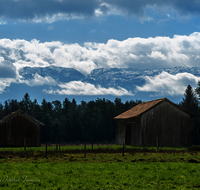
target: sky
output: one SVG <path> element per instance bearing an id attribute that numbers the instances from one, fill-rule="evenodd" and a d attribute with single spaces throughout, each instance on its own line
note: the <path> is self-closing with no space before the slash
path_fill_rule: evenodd
<path id="1" fill-rule="evenodd" d="M 21 83 L 25 83 L 29 86 L 35 86 L 49 83 L 56 85 L 52 78 L 43 78 L 39 75 L 35 75 L 34 81 L 24 81 L 19 74 L 19 69 L 26 67 L 39 67 L 56 66 L 76 69 L 85 75 L 90 74 L 93 69 L 104 68 L 127 68 L 148 69 L 165 68 L 178 66 L 189 67 L 194 67 L 199 66 L 200 56 L 200 0 L 125 0 L 0 0 L 0 93 L 4 94 L 7 88 L 12 84 Z M 180 89 L 176 88 L 178 84 L 186 87 L 191 81 L 193 85 L 199 78 L 193 75 L 170 75 L 166 73 L 162 73 L 154 78 L 146 78 L 147 83 L 143 86 L 138 86 L 137 91 L 152 91 L 157 92 L 162 91 L 164 96 L 170 95 L 168 87 L 165 93 L 165 86 L 171 86 L 175 93 L 184 93 L 183 87 Z M 56 84 L 63 89 L 62 95 L 76 96 L 78 91 L 84 91 L 81 95 L 89 96 L 94 95 L 130 96 L 134 100 L 134 94 L 123 89 L 106 89 L 102 87 L 96 87 L 91 84 L 77 81 L 66 84 Z M 45 91 L 47 95 L 51 91 Z M 159 80 L 159 84 L 154 84 Z M 87 93 L 83 90 L 87 88 Z"/>

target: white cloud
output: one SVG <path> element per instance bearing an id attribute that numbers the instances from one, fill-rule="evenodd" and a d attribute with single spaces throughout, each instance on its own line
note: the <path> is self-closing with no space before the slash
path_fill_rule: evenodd
<path id="1" fill-rule="evenodd" d="M 45 84 L 52 85 L 57 85 L 54 79 L 47 77 L 44 78 L 39 75 L 35 75 L 33 79 L 29 81 L 19 80 L 18 71 L 19 69 L 27 66 L 32 67 L 46 67 L 51 65 L 69 68 L 73 68 L 85 74 L 89 74 L 93 69 L 100 68 L 126 68 L 131 67 L 136 68 L 147 69 L 162 68 L 178 66 L 199 66 L 200 58 L 199 54 L 200 50 L 200 33 L 196 32 L 188 36 L 184 36 L 176 35 L 172 38 L 166 37 L 144 38 L 131 38 L 121 41 L 111 39 L 106 43 L 86 43 L 82 46 L 76 43 L 74 44 L 65 44 L 58 41 L 41 43 L 36 40 L 29 41 L 16 39 L 17 40 L 0 39 L 0 77 L 5 79 L 0 82 L 0 93 L 13 82 L 23 82 L 31 86 L 41 85 Z M 147 83 L 145 85 L 136 89 L 140 91 L 149 91 L 159 93 L 174 95 L 180 94 L 182 95 L 187 85 L 193 83 L 195 86 L 199 78 L 187 73 L 183 74 L 171 75 L 167 73 L 163 73 L 155 77 L 146 77 Z M 95 86 L 91 84 L 74 81 L 66 84 L 59 84 L 61 89 L 55 90 L 48 90 L 47 93 L 68 94 L 84 94 L 88 95 L 99 94 L 108 94 L 123 95 L 131 93 L 122 88 L 116 89 L 112 88 L 106 89 L 99 86 Z M 8 80 L 9 76 L 13 78 L 13 80 Z"/>
<path id="2" fill-rule="evenodd" d="M 113 88 L 107 88 L 107 89 L 100 86 L 96 86 L 92 84 L 88 83 L 84 83 L 80 81 L 74 81 L 67 83 L 58 85 L 61 89 L 62 90 L 56 89 L 58 90 L 52 90 L 54 89 L 46 90 L 45 88 L 44 92 L 51 94 L 68 95 L 114 95 L 118 96 L 127 95 L 133 95 L 132 93 L 123 88 L 118 87 L 120 88 L 117 89 Z"/>
<path id="3" fill-rule="evenodd" d="M 150 55 L 147 55 L 151 58 L 156 59 L 166 60 L 166 56 L 160 52 L 156 51 L 152 51 Z"/>
<path id="4" fill-rule="evenodd" d="M 0 94 L 2 94 L 5 90 L 5 88 L 10 86 L 12 82 L 13 82 L 17 81 L 15 79 L 7 78 L 0 78 Z"/>
<path id="5" fill-rule="evenodd" d="M 200 33 L 196 32 L 188 36 L 180 36 L 176 35 L 172 38 L 166 37 L 144 38 L 131 38 L 121 41 L 111 39 L 106 43 L 86 43 L 82 46 L 76 43 L 74 44 L 65 44 L 57 41 L 41 43 L 36 40 L 29 41 L 23 40 L 18 40 L 0 39 L 0 57 L 10 60 L 17 69 L 27 66 L 34 67 L 46 67 L 51 65 L 69 68 L 73 68 L 85 74 L 89 74 L 93 69 L 100 68 L 126 68 L 130 67 L 146 69 L 162 68 L 178 66 L 199 66 L 200 56 L 199 58 L 200 46 Z"/>
<path id="6" fill-rule="evenodd" d="M 156 76 L 152 77 L 147 76 L 145 77 L 146 83 L 145 85 L 141 87 L 139 86 L 136 87 L 136 90 L 144 92 L 154 92 L 154 96 L 167 95 L 183 95 L 187 85 L 191 85 L 194 88 L 196 88 L 197 82 L 200 81 L 200 77 L 197 77 L 192 74 L 188 73 L 181 73 L 174 75 L 172 75 L 166 72 L 162 72 L 162 73 Z"/>
<path id="7" fill-rule="evenodd" d="M 48 85 L 53 86 L 57 85 L 56 81 L 51 77 L 49 76 L 43 77 L 39 75 L 36 73 L 34 76 L 34 78 L 30 80 L 20 80 L 20 83 L 25 83 L 30 86 L 37 86 Z"/>

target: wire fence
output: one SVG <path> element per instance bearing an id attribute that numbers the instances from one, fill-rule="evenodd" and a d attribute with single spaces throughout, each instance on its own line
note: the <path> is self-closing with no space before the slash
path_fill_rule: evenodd
<path id="1" fill-rule="evenodd" d="M 115 140 L 108 142 L 109 141 L 96 142 L 92 140 L 90 141 L 84 142 L 79 141 L 73 142 L 63 142 L 65 141 L 60 142 L 56 137 L 54 142 L 46 142 L 41 144 L 40 138 L 28 138 L 24 137 L 18 138 L 0 138 L 0 147 L 22 147 L 26 146 L 27 147 L 35 147 L 46 146 L 47 143 L 49 147 L 50 146 L 55 146 L 59 144 L 62 146 L 82 146 L 85 144 L 91 144 L 95 146 L 103 146 L 120 145 L 124 145 L 122 144 L 136 146 L 152 147 L 153 146 L 160 147 L 169 146 L 167 147 L 174 146 L 191 146 L 192 144 L 192 139 L 178 138 L 159 138 L 157 135 L 155 138 L 145 139 L 140 140 L 142 139 L 140 137 L 136 138 L 118 138 Z"/>
<path id="2" fill-rule="evenodd" d="M 40 139 L 36 138 L 30 138 L 22 137 L 20 138 L 0 138 L 0 147 L 22 147 L 26 146 L 28 147 L 32 146 L 34 147 L 41 146 L 40 141 Z"/>
<path id="3" fill-rule="evenodd" d="M 189 138 L 185 138 L 177 137 L 178 138 L 172 137 L 168 137 L 170 138 L 156 136 L 152 136 L 148 138 L 137 137 L 125 138 L 117 138 L 116 143 L 116 144 L 121 145 L 123 145 L 125 143 L 127 145 L 144 146 L 146 147 L 157 146 L 155 147 L 162 146 L 188 146 L 192 145 L 193 140 Z"/>

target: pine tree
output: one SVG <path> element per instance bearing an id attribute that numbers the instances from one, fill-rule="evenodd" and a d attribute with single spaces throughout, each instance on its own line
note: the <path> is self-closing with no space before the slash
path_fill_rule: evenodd
<path id="1" fill-rule="evenodd" d="M 188 85 L 185 91 L 183 100 L 181 104 L 182 109 L 183 109 L 193 115 L 196 116 L 198 115 L 198 100 L 191 86 L 189 85 Z"/>
<path id="2" fill-rule="evenodd" d="M 186 111 L 190 114 L 191 114 L 190 124 L 191 128 L 191 143 L 194 144 L 199 144 L 200 142 L 200 136 L 199 131 L 200 133 L 199 126 L 199 113 L 198 104 L 198 100 L 195 93 L 190 85 L 188 85 L 185 91 L 183 100 L 180 105 L 184 111 Z"/>
<path id="3" fill-rule="evenodd" d="M 199 100 L 200 98 L 200 81 L 198 81 L 197 85 L 197 89 L 196 87 L 195 91 L 198 97 Z"/>

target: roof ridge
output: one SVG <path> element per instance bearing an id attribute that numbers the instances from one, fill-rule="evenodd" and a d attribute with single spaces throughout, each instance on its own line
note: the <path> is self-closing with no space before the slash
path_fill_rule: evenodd
<path id="1" fill-rule="evenodd" d="M 45 124 L 41 122 L 31 116 L 26 113 L 23 112 L 25 111 L 23 111 L 19 109 L 19 110 L 16 111 L 9 114 L 1 119 L 0 122 L 1 123 L 8 119 L 14 115 L 18 113 L 21 113 L 26 116 L 30 119 L 34 121 L 35 122 L 40 123 L 38 124 L 43 125 Z"/>
<path id="2" fill-rule="evenodd" d="M 149 103 L 155 101 L 162 100 L 166 100 L 168 98 L 165 97 L 163 98 L 161 98 L 157 99 L 144 102 L 140 103 L 142 104 Z M 139 105 L 139 104 L 138 103 L 138 105 Z"/>
<path id="3" fill-rule="evenodd" d="M 139 104 L 126 111 L 115 117 L 113 118 L 116 119 L 126 118 L 126 119 L 138 116 L 150 109 L 154 107 L 156 105 L 164 101 L 169 100 L 165 97 L 163 98 L 161 98 L 149 101 L 142 103 Z"/>

